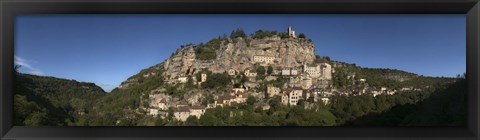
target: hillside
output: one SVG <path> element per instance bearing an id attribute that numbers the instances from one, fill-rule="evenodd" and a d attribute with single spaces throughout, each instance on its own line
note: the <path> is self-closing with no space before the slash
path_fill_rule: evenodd
<path id="1" fill-rule="evenodd" d="M 42 120 L 35 123 L 22 121 L 22 119 L 30 120 L 52 116 L 53 120 L 44 120 L 51 125 L 108 126 L 174 126 L 185 125 L 218 126 L 325 126 L 342 125 L 373 113 L 381 113 L 400 105 L 420 103 L 433 95 L 439 94 L 438 90 L 452 85 L 462 78 L 428 77 L 396 69 L 365 68 L 344 62 L 335 61 L 326 56 L 316 54 L 314 43 L 303 34 L 297 36 L 292 28 L 284 32 L 259 30 L 247 36 L 241 29 L 236 29 L 228 36 L 224 35 L 210 40 L 204 43 L 182 45 L 165 61 L 144 69 L 124 81 L 107 95 L 93 84 L 58 79 L 66 82 L 73 87 L 82 87 L 65 89 L 62 85 L 57 89 L 51 89 L 58 83 L 57 79 L 48 77 L 28 76 L 32 79 L 45 78 L 49 80 L 25 80 L 24 75 L 18 76 L 24 87 L 31 87 L 18 92 L 19 107 L 31 107 L 33 111 L 26 113 L 20 112 L 19 124 L 42 124 Z M 27 93 L 46 93 L 50 94 L 32 95 L 21 95 Z M 42 97 L 34 102 L 29 102 L 34 97 Z"/>
<path id="2" fill-rule="evenodd" d="M 448 78 L 426 77 L 399 70 L 366 68 L 343 62 L 334 61 L 316 54 L 313 42 L 304 35 L 300 38 L 287 32 L 267 31 L 260 30 L 248 36 L 241 29 L 233 30 L 230 37 L 224 36 L 210 40 L 205 43 L 183 45 L 173 53 L 170 58 L 158 64 L 142 70 L 137 74 L 130 77 L 99 102 L 95 117 L 99 120 L 88 125 L 195 125 L 250 125 L 237 119 L 256 118 L 261 125 L 312 125 L 316 124 L 301 122 L 320 118 L 296 118 L 290 123 L 284 123 L 288 115 L 296 114 L 301 116 L 306 114 L 298 114 L 298 107 L 309 110 L 320 111 L 323 115 L 332 116 L 318 124 L 327 125 L 339 125 L 349 119 L 342 116 L 334 116 L 337 111 L 328 109 L 332 106 L 328 102 L 335 99 L 335 95 L 361 95 L 374 97 L 380 95 L 392 95 L 396 93 L 415 92 L 412 96 L 417 96 L 422 99 L 427 98 L 432 88 L 454 82 L 456 78 Z M 289 100 L 283 100 L 283 96 L 290 98 L 289 92 L 300 88 L 303 93 L 293 105 Z M 263 124 L 260 120 L 269 118 L 279 121 Z M 218 111 L 231 113 L 231 117 L 220 115 Z M 208 123 L 211 118 L 224 123 Z M 183 116 L 179 115 L 183 110 L 192 115 Z M 234 114 L 242 114 L 235 119 Z M 270 93 L 270 89 L 277 92 Z M 387 107 L 380 110 L 390 109 Z M 390 105 L 395 106 L 397 102 Z M 198 114 L 195 110 L 202 112 Z"/>
<path id="3" fill-rule="evenodd" d="M 462 78 L 462 80 L 439 89 L 435 91 L 432 96 L 416 104 L 409 103 L 396 106 L 389 110 L 384 112 L 371 113 L 365 116 L 359 118 L 348 123 L 348 125 L 393 126 L 433 126 L 437 125 L 450 126 L 467 126 L 467 103 L 466 80 Z"/>
<path id="4" fill-rule="evenodd" d="M 76 117 L 87 114 L 92 110 L 92 106 L 96 99 L 103 97 L 106 93 L 101 88 L 92 83 L 80 82 L 52 77 L 39 76 L 17 73 L 16 78 L 14 102 L 15 117 L 15 125 L 62 125 L 72 125 L 71 123 L 75 122 Z"/>

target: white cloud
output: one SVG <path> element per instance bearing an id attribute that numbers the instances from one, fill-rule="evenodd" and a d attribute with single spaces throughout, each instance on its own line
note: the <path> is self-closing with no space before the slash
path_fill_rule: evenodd
<path id="1" fill-rule="evenodd" d="M 25 59 L 18 56 L 14 56 L 14 64 L 17 65 L 21 65 L 21 69 L 23 67 L 27 69 L 29 69 L 25 72 L 27 73 L 35 75 L 44 75 L 44 73 L 40 70 L 36 68 L 33 67 L 30 63 L 30 61 Z"/>

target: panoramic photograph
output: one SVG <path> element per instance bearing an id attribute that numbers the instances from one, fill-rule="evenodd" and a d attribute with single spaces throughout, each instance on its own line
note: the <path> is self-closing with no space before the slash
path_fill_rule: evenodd
<path id="1" fill-rule="evenodd" d="M 386 15 L 350 14 L 177 14 L 24 14 L 15 16 L 14 43 L 15 84 L 14 91 L 14 125 L 19 126 L 335 126 L 467 126 L 466 45 L 466 17 L 462 14 Z"/>

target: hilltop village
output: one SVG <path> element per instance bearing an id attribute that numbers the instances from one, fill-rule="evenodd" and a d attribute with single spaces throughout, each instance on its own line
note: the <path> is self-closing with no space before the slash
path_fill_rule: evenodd
<path id="1" fill-rule="evenodd" d="M 14 93 L 15 125 L 34 126 L 205 126 L 384 126 L 465 126 L 467 93 L 465 76 L 449 77 L 430 77 L 395 69 L 385 68 L 368 68 L 355 65 L 357 64 L 331 60 L 328 56 L 322 55 L 321 47 L 315 47 L 313 41 L 302 33 L 298 34 L 289 26 L 285 31 L 280 32 L 274 31 L 258 30 L 248 35 L 241 29 L 233 30 L 230 35 L 219 36 L 203 43 L 182 45 L 165 60 L 157 64 L 141 70 L 124 81 L 119 86 L 108 93 L 93 83 L 84 82 L 47 76 L 30 75 L 17 72 Z M 21 66 L 15 66 L 17 70 Z"/>
<path id="2" fill-rule="evenodd" d="M 224 90 L 200 89 L 193 89 L 187 94 L 181 97 L 174 97 L 166 94 L 166 88 L 159 88 L 151 91 L 148 95 L 148 99 L 143 99 L 142 102 L 148 102 L 148 106 L 142 108 L 150 115 L 165 118 L 172 108 L 175 120 L 184 121 L 191 116 L 201 117 L 207 109 L 225 106 L 231 106 L 245 103 L 252 96 L 256 107 L 266 110 L 270 108 L 268 102 L 274 98 L 280 98 L 282 104 L 294 106 L 301 102 L 305 103 L 307 108 L 317 102 L 328 104 L 330 99 L 333 95 L 350 94 L 356 95 L 369 94 L 376 96 L 382 94 L 395 94 L 397 89 L 389 89 L 385 87 L 369 87 L 365 78 L 356 78 L 354 73 L 349 73 L 347 77 L 354 84 L 347 87 L 333 87 L 332 78 L 335 73 L 335 68 L 341 68 L 343 64 L 331 61 L 327 58 L 323 58 L 315 55 L 315 48 L 312 42 L 302 34 L 297 36 L 292 28 L 288 27 L 286 35 L 273 35 L 259 39 L 254 36 L 246 39 L 241 37 L 226 40 L 220 39 L 210 41 L 217 41 L 217 50 L 212 52 L 217 56 L 203 61 L 199 56 L 198 46 L 189 45 L 183 46 L 160 66 L 154 68 L 165 70 L 162 74 L 155 71 L 143 73 L 142 77 L 147 78 L 154 75 L 161 74 L 165 82 L 172 85 L 182 85 L 189 84 L 198 87 L 207 82 L 212 74 L 226 74 L 232 78 Z M 119 88 L 127 88 L 138 79 L 132 78 L 123 83 Z M 409 90 L 422 90 L 411 87 L 405 87 L 398 90 L 404 91 Z M 208 98 L 212 98 L 206 102 L 201 102 Z M 256 34 L 262 33 L 257 30 Z"/>

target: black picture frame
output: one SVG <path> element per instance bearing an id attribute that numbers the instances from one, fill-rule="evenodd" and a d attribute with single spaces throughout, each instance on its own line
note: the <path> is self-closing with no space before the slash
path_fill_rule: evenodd
<path id="1" fill-rule="evenodd" d="M 46 0 L 41 1 L 33 0 L 0 0 L 0 7 L 0 37 L 1 49 L 0 59 L 1 63 L 0 68 L 0 136 L 1 140 L 34 139 L 164 139 L 243 139 L 247 138 L 256 139 L 423 139 L 461 139 L 468 140 L 479 139 L 478 105 L 479 97 L 479 62 L 480 8 L 477 0 L 318 0 L 314 1 L 300 0 L 265 0 L 261 1 L 251 0 L 146 0 Z M 14 56 L 14 18 L 16 14 L 122 14 L 126 13 L 130 14 L 189 13 L 216 14 L 254 14 L 258 13 L 271 14 L 397 14 L 466 14 L 467 52 L 467 61 L 466 78 L 468 82 L 468 127 L 464 128 L 460 127 L 53 127 L 47 126 L 39 127 L 13 126 L 13 116 Z"/>

